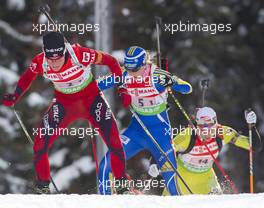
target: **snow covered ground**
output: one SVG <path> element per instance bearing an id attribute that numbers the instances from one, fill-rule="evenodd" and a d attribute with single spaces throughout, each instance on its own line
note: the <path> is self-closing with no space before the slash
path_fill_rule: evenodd
<path id="1" fill-rule="evenodd" d="M 10 195 L 0 195 L 0 208 L 75 208 L 144 208 L 264 208 L 264 193 L 260 194 L 250 194 L 228 195 L 197 195 L 173 197 L 149 196 L 116 195 L 112 196 L 86 195 Z"/>

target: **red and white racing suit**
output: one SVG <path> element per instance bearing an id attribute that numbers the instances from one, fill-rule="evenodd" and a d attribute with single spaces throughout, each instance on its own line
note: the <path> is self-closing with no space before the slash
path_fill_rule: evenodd
<path id="1" fill-rule="evenodd" d="M 125 176 L 125 158 L 120 138 L 115 119 L 109 107 L 98 88 L 96 81 L 93 78 L 90 69 L 90 64 L 107 65 L 112 73 L 118 76 L 122 74 L 121 69 L 116 59 L 109 55 L 89 48 L 82 47 L 79 45 L 73 45 L 70 52 L 66 52 L 66 59 L 64 64 L 60 70 L 56 72 L 47 65 L 46 59 L 43 52 L 34 57 L 31 63 L 19 80 L 17 85 L 16 92 L 20 97 L 29 87 L 32 81 L 39 75 L 43 76 L 53 82 L 55 89 L 55 98 L 43 118 L 39 130 L 43 128 L 49 129 L 64 128 L 77 119 L 85 119 L 91 123 L 94 128 L 97 128 L 101 136 L 111 152 L 111 164 L 115 177 L 119 179 Z M 34 163 L 38 182 L 48 182 L 50 177 L 50 170 L 48 156 L 48 152 L 52 145 L 59 135 L 58 130 L 52 135 L 37 135 L 34 140 Z"/>

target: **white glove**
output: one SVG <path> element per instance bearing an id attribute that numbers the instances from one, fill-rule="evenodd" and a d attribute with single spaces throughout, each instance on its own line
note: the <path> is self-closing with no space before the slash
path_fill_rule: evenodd
<path id="1" fill-rule="evenodd" d="M 255 124 L 257 120 L 257 117 L 254 111 L 248 111 L 250 112 L 246 113 L 245 118 L 247 123 L 250 124 Z"/>
<path id="2" fill-rule="evenodd" d="M 157 177 L 159 175 L 159 171 L 157 165 L 155 164 L 151 164 L 153 165 L 150 165 L 148 172 L 149 175 L 153 177 Z"/>

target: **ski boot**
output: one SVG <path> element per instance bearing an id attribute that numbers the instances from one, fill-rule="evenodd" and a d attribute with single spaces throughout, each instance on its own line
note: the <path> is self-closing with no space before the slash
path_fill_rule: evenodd
<path id="1" fill-rule="evenodd" d="M 130 177 L 130 176 L 126 175 L 128 176 L 122 178 L 118 180 L 115 180 L 114 182 L 114 186 L 116 194 L 133 195 L 137 195 L 142 194 L 142 193 L 133 187 L 133 183 L 134 184 Z"/>
<path id="2" fill-rule="evenodd" d="M 36 184 L 35 188 L 34 189 L 34 193 L 37 194 L 50 194 L 49 182 L 38 181 Z"/>

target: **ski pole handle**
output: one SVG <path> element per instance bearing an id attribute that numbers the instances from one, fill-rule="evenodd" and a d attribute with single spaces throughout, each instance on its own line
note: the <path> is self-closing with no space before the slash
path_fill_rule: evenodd
<path id="1" fill-rule="evenodd" d="M 55 21 L 52 19 L 49 13 L 50 11 L 50 9 L 47 3 L 46 5 L 42 6 L 39 7 L 39 12 L 43 13 L 53 25 L 56 25 Z M 56 28 L 57 30 L 57 27 Z"/>
<path id="2" fill-rule="evenodd" d="M 59 32 L 60 33 L 61 33 L 60 29 L 57 26 L 55 22 L 52 18 L 49 12 L 50 12 L 50 9 L 47 3 L 46 5 L 42 6 L 39 7 L 39 12 L 43 13 L 47 18 L 55 27 L 55 31 Z M 64 42 L 66 43 L 66 47 L 67 47 L 68 41 L 65 36 L 64 38 Z"/>

